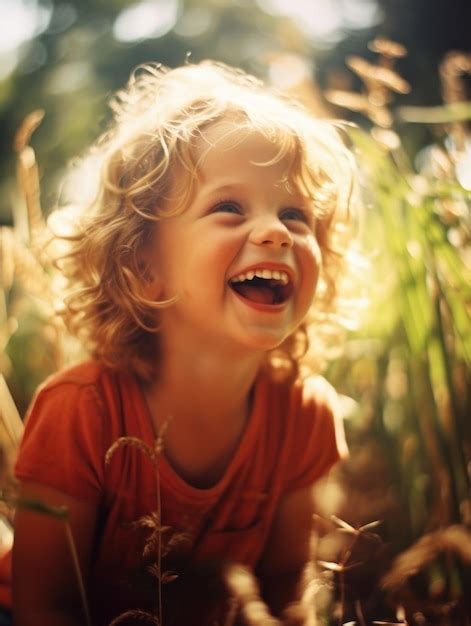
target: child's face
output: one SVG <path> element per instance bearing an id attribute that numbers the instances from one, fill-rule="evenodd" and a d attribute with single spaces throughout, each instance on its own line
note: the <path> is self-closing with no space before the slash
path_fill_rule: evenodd
<path id="1" fill-rule="evenodd" d="M 197 159 L 201 159 L 200 176 L 191 205 L 180 215 L 162 220 L 156 227 L 155 243 L 151 257 L 153 281 L 150 288 L 150 296 L 157 299 L 177 297 L 176 303 L 159 313 L 161 332 L 165 342 L 173 337 L 210 349 L 266 351 L 277 347 L 299 326 L 311 305 L 317 284 L 321 255 L 314 233 L 314 220 L 307 202 L 295 191 L 288 190 L 284 182 L 287 164 L 286 160 L 267 166 L 255 165 L 271 160 L 277 153 L 276 147 L 255 131 L 240 133 L 230 121 L 210 125 L 195 145 Z"/>

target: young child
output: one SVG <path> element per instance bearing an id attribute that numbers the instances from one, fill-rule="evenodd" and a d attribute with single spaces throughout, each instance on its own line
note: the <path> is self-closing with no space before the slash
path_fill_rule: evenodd
<path id="1" fill-rule="evenodd" d="M 226 624 L 230 607 L 222 572 L 227 563 L 241 563 L 256 572 L 264 599 L 276 616 L 300 596 L 300 573 L 308 560 L 313 510 L 312 486 L 340 457 L 345 446 L 334 418 L 335 393 L 322 378 L 313 376 L 307 365 L 318 361 L 335 319 L 351 232 L 354 173 L 351 157 L 332 124 L 312 119 L 302 107 L 275 94 L 251 76 L 221 64 L 206 62 L 170 70 L 156 65 L 138 69 L 114 101 L 114 126 L 94 147 L 93 157 L 100 167 L 100 188 L 79 222 L 62 266 L 70 285 L 65 314 L 69 329 L 84 339 L 93 359 L 51 377 L 38 391 L 28 415 L 16 469 L 23 496 L 66 507 L 89 602 L 89 621 L 83 610 L 66 529 L 62 521 L 21 507 L 16 514 L 13 556 L 13 611 L 16 626 L 151 623 L 180 626 Z"/>

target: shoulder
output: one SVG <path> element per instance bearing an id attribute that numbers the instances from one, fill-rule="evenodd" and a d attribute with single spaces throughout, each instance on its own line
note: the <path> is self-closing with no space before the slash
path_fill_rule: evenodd
<path id="1" fill-rule="evenodd" d="M 339 397 L 334 387 L 322 376 L 309 376 L 299 382 L 301 390 L 302 403 L 305 408 L 315 408 L 320 412 L 330 413 L 334 416 L 339 413 Z"/>
<path id="2" fill-rule="evenodd" d="M 282 429 L 284 440 L 284 445 L 294 451 L 294 458 L 298 457 L 304 450 L 314 457 L 331 449 L 333 459 L 339 459 L 348 456 L 348 452 L 341 413 L 339 396 L 333 386 L 323 376 L 298 377 L 294 380 L 278 380 L 272 378 L 269 382 L 268 395 L 271 401 L 270 421 L 275 414 L 283 425 Z"/>
<path id="3" fill-rule="evenodd" d="M 320 376 L 297 377 L 296 379 L 284 378 L 279 379 L 276 377 L 268 377 L 268 396 L 275 397 L 284 405 L 284 411 L 288 410 L 292 413 L 301 414 L 312 418 L 316 415 L 335 415 L 339 413 L 338 408 L 339 402 L 338 395 L 334 388 L 324 377 Z"/>
<path id="4" fill-rule="evenodd" d="M 99 384 L 104 380 L 111 377 L 112 373 L 104 366 L 98 362 L 93 360 L 89 360 L 69 367 L 51 375 L 38 387 L 38 392 L 50 391 L 64 386 L 80 388 Z"/>
<path id="5" fill-rule="evenodd" d="M 98 406 L 103 404 L 104 399 L 117 387 L 118 381 L 122 385 L 119 375 L 102 364 L 94 360 L 90 360 L 61 370 L 45 379 L 36 391 L 30 408 L 47 401 L 48 402 L 64 403 L 64 409 L 76 403 L 79 398 L 87 399 Z"/>
<path id="6" fill-rule="evenodd" d="M 31 432 L 52 427 L 57 435 L 61 432 L 72 427 L 74 431 L 79 427 L 87 428 L 90 424 L 95 429 L 108 421 L 110 398 L 116 395 L 116 376 L 107 368 L 95 361 L 87 361 L 62 370 L 48 377 L 37 389 L 31 402 L 25 417 L 25 433 L 23 438 L 30 436 Z"/>
<path id="7" fill-rule="evenodd" d="M 104 479 L 103 458 L 111 437 L 109 422 L 110 412 L 102 392 L 103 380 L 110 376 L 101 365 L 91 361 L 61 371 L 48 378 L 38 389 L 26 416 L 24 431 L 15 466 L 15 475 L 22 480 L 34 481 L 61 491 L 79 499 L 95 502 L 99 499 Z"/>
<path id="8" fill-rule="evenodd" d="M 135 375 L 131 372 L 117 371 L 109 368 L 94 360 L 90 360 L 62 370 L 46 379 L 38 388 L 28 409 L 25 419 L 25 430 L 23 439 L 30 437 L 32 432 L 47 431 L 53 428 L 56 435 L 87 437 L 91 434 L 105 444 L 125 434 L 139 436 L 147 424 L 147 417 L 140 387 Z"/>
<path id="9" fill-rule="evenodd" d="M 302 388 L 303 405 L 305 414 L 309 415 L 315 414 L 317 420 L 325 424 L 331 424 L 340 458 L 344 458 L 348 456 L 348 449 L 346 441 L 341 406 L 340 398 L 334 387 L 322 376 L 312 376 L 307 378 L 303 381 Z"/>

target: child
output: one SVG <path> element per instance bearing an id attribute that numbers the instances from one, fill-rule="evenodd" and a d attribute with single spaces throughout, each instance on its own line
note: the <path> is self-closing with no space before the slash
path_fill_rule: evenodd
<path id="1" fill-rule="evenodd" d="M 252 77 L 222 64 L 204 62 L 171 70 L 155 65 L 140 69 L 114 100 L 115 126 L 95 145 L 94 158 L 100 162 L 100 189 L 82 217 L 62 266 L 70 285 L 65 314 L 69 329 L 84 339 L 94 359 L 51 377 L 37 394 L 29 413 L 16 469 L 23 496 L 66 507 L 89 602 L 90 619 L 85 616 L 64 523 L 21 507 L 16 514 L 13 559 L 13 609 L 16 626 L 155 623 L 144 612 L 161 618 L 166 626 L 226 624 L 230 607 L 221 570 L 230 562 L 242 563 L 256 572 L 265 601 L 274 615 L 281 616 L 286 606 L 300 596 L 300 575 L 308 559 L 313 509 L 312 486 L 339 459 L 343 447 L 341 433 L 334 425 L 334 392 L 321 377 L 307 376 L 300 366 L 303 355 L 314 357 L 308 338 L 310 328 L 319 353 L 334 319 L 351 231 L 353 170 L 350 155 L 330 123 L 311 119 L 301 107 L 273 93 Z"/>

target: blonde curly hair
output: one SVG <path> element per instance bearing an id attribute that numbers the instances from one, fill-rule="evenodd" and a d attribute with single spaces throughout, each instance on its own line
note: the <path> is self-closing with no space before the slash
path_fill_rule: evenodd
<path id="1" fill-rule="evenodd" d="M 275 160 L 289 159 L 286 185 L 293 185 L 309 198 L 316 218 L 316 235 L 322 252 L 322 264 L 319 284 L 310 312 L 300 328 L 268 357 L 274 367 L 288 364 L 296 373 L 302 358 L 316 370 L 325 360 L 327 346 L 340 336 L 341 304 L 347 302 L 341 288 L 350 265 L 348 259 L 355 219 L 356 178 L 354 160 L 341 138 L 335 123 L 315 119 L 298 103 L 272 91 L 260 81 L 238 69 L 208 60 L 172 69 L 157 65 L 144 65 L 133 72 L 125 88 L 117 92 L 110 106 L 114 113 L 112 126 L 92 147 L 84 161 L 91 158 L 99 174 L 95 198 L 79 208 L 79 218 L 74 220 L 74 232 L 67 234 L 68 250 L 59 263 L 68 283 L 63 314 L 68 330 L 80 338 L 91 354 L 112 368 L 129 368 L 145 379 L 153 375 L 157 357 L 158 310 L 172 303 L 151 301 L 145 297 L 146 269 L 142 254 L 158 221 L 184 211 L 191 201 L 198 178 L 198 165 L 194 152 L 195 140 L 209 124 L 229 118 L 246 130 L 261 133 L 278 148 Z M 181 183 L 175 193 L 175 171 Z"/>

